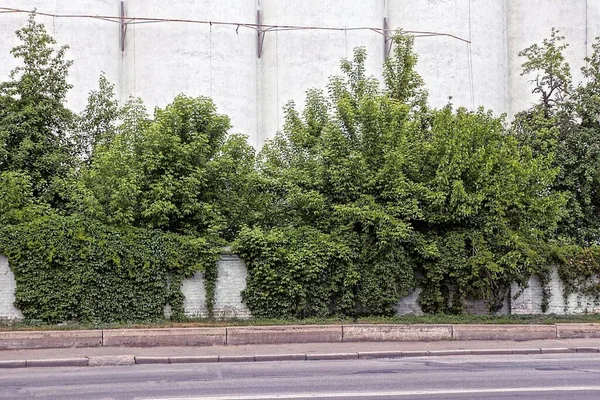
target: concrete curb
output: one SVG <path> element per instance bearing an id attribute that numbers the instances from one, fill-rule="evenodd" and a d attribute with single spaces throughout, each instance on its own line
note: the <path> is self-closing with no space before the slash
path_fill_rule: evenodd
<path id="1" fill-rule="evenodd" d="M 515 340 L 519 341 L 553 339 L 592 338 L 600 337 L 600 324 L 580 324 L 532 325 L 476 325 L 472 324 L 442 325 L 412 325 L 408 324 L 384 325 L 306 325 L 203 328 L 120 329 L 89 331 L 0 331 L 0 350 L 85 347 L 103 347 L 122 346 L 143 347 L 166 346 L 197 346 L 265 344 L 342 342 L 379 342 L 430 341 L 448 340 L 453 341 L 484 340 Z"/>
<path id="2" fill-rule="evenodd" d="M 66 359 L 49 359 L 27 360 L 26 363 L 26 367 L 76 367 L 89 366 L 89 358 L 68 358 Z"/>
<path id="3" fill-rule="evenodd" d="M 168 357 L 156 357 L 125 355 L 115 356 L 102 356 L 75 358 L 55 359 L 15 360 L 0 361 L 0 369 L 17 368 L 44 367 L 92 367 L 138 365 L 159 364 L 206 363 L 228 363 L 251 362 L 280 361 L 312 361 L 335 360 L 380 359 L 395 359 L 417 357 L 462 356 L 495 355 L 499 356 L 541 354 L 557 354 L 600 353 L 600 348 L 592 347 L 575 347 L 573 348 L 542 348 L 520 349 L 478 349 L 411 351 L 383 351 L 336 353 L 283 354 L 210 356 Z"/>

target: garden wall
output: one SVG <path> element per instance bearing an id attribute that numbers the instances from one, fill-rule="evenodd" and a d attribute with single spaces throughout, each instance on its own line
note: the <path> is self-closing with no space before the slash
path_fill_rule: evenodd
<path id="1" fill-rule="evenodd" d="M 216 287 L 215 296 L 214 315 L 219 318 L 249 318 L 251 314 L 247 307 L 241 302 L 241 293 L 245 287 L 247 272 L 245 265 L 238 256 L 230 254 L 223 254 L 217 262 L 219 276 Z M 563 296 L 563 285 L 558 276 L 557 271 L 553 269 L 549 286 L 551 295 L 546 313 L 551 314 L 573 314 L 600 313 L 600 305 L 597 299 L 576 294 L 572 294 L 565 300 Z M 502 309 L 497 314 L 542 314 L 543 291 L 539 279 L 534 277 L 530 280 L 528 288 L 520 289 L 517 285 L 513 285 Z M 0 255 L 0 320 L 17 320 L 23 318 L 22 314 L 14 305 L 16 284 L 6 258 Z M 205 285 L 203 273 L 198 273 L 193 277 L 183 282 L 182 290 L 185 296 L 184 308 L 187 316 L 192 317 L 207 317 Z M 419 288 L 398 302 L 396 309 L 397 315 L 416 314 L 422 314 L 418 302 Z M 486 314 L 487 310 L 484 301 L 469 301 L 467 305 L 467 312 L 473 314 Z"/>

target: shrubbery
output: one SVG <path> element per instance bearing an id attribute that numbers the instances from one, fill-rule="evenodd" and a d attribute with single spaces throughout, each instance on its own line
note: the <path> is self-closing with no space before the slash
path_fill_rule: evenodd
<path id="1" fill-rule="evenodd" d="M 32 15 L 28 25 L 17 33 L 22 42 L 12 53 L 24 62 L 0 88 L 0 252 L 7 255 L 17 280 L 16 304 L 27 318 L 54 321 L 73 320 L 99 322 L 154 320 L 162 318 L 165 305 L 170 303 L 175 318 L 183 318 L 182 278 L 204 270 L 211 289 L 216 279 L 215 261 L 221 247 L 230 242 L 248 265 L 249 275 L 243 298 L 256 317 L 286 317 L 392 315 L 397 301 L 417 285 L 423 289 L 419 300 L 425 312 L 461 313 L 468 298 L 484 299 L 492 312 L 500 307 L 512 282 L 524 285 L 533 274 L 547 282 L 551 264 L 557 262 L 568 292 L 597 293 L 587 282 L 599 272 L 595 246 L 598 241 L 598 137 L 600 130 L 600 43 L 583 71 L 587 82 L 573 88 L 561 38 L 555 30 L 545 43 L 524 50 L 524 73 L 537 75 L 535 90 L 541 103 L 517 115 L 513 125 L 483 109 L 431 108 L 416 63 L 411 36 L 395 35 L 393 55 L 385 62 L 383 85 L 365 72 L 365 50 L 356 49 L 353 60 L 342 61 L 342 75 L 332 77 L 326 91 L 310 89 L 302 112 L 291 102 L 285 109 L 285 126 L 257 155 L 241 135 L 228 134 L 230 123 L 208 98 L 180 95 L 150 116 L 138 98 L 119 105 L 109 82 L 102 76 L 82 115 L 75 115 L 64 106 L 70 62 Z"/>

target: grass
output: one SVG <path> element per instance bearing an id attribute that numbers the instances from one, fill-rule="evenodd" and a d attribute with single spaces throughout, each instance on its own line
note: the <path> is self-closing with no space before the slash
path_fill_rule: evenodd
<path id="1" fill-rule="evenodd" d="M 416 316 L 412 315 L 392 317 L 363 317 L 355 319 L 349 318 L 320 318 L 296 319 L 253 319 L 245 320 L 233 319 L 225 320 L 203 319 L 192 319 L 182 322 L 177 322 L 166 320 L 158 321 L 127 323 L 103 323 L 99 324 L 72 322 L 57 324 L 49 324 L 42 321 L 0 322 L 0 331 L 31 330 L 76 330 L 91 329 L 164 328 L 175 327 L 179 328 L 190 327 L 257 326 L 282 325 L 308 325 L 315 324 L 319 325 L 352 324 L 541 324 L 570 323 L 600 323 L 600 314 L 588 314 L 586 315 L 508 315 L 504 316 L 486 315 L 434 315 Z"/>

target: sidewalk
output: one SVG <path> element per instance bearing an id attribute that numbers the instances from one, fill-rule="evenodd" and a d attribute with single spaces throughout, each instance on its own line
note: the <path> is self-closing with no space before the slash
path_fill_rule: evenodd
<path id="1" fill-rule="evenodd" d="M 376 358 L 395 358 L 415 356 L 470 355 L 498 355 L 590 352 L 599 353 L 600 339 L 553 339 L 551 340 L 516 341 L 447 341 L 425 342 L 364 342 L 342 343 L 308 343 L 212 346 L 194 347 L 117 347 L 9 350 L 0 350 L 0 367 L 82 366 L 125 365 L 155 363 L 265 361 Z"/>

